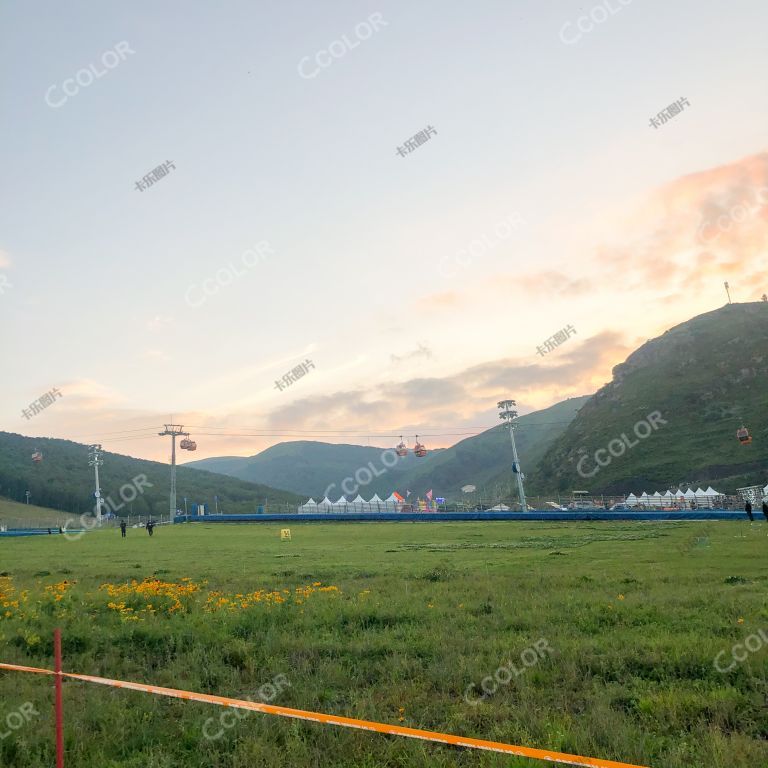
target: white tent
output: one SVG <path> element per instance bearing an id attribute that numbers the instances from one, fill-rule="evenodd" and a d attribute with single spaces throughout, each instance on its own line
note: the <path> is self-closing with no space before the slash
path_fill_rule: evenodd
<path id="1" fill-rule="evenodd" d="M 689 488 L 684 494 L 684 496 L 687 500 L 691 500 L 695 499 L 695 495 L 694 491 Z"/>
<path id="2" fill-rule="evenodd" d="M 400 509 L 403 503 L 393 492 L 384 502 L 387 510 L 391 510 L 396 511 Z"/>
<path id="3" fill-rule="evenodd" d="M 351 511 L 356 512 L 363 512 L 370 511 L 370 507 L 359 493 L 351 503 Z"/>
<path id="4" fill-rule="evenodd" d="M 768 497 L 768 486 L 767 484 L 763 490 L 763 493 L 764 497 Z"/>
<path id="5" fill-rule="evenodd" d="M 625 499 L 625 503 L 629 506 L 637 506 L 638 502 L 638 498 L 634 493 L 630 493 Z"/>
<path id="6" fill-rule="evenodd" d="M 330 511 L 334 505 L 326 496 L 317 506 L 319 511 Z"/>
<path id="7" fill-rule="evenodd" d="M 318 504 L 314 500 L 312 497 L 307 502 L 299 507 L 299 512 L 316 512 L 318 508 Z"/>
<path id="8" fill-rule="evenodd" d="M 333 512 L 345 512 L 349 511 L 349 504 L 346 499 L 343 494 L 333 505 Z"/>
<path id="9" fill-rule="evenodd" d="M 645 507 L 651 506 L 650 505 L 649 497 L 647 493 L 647 492 L 643 491 L 640 498 L 640 504 Z"/>
<path id="10" fill-rule="evenodd" d="M 375 495 L 370 499 L 369 503 L 371 511 L 377 512 L 386 510 L 386 504 L 377 494 L 373 494 Z"/>
<path id="11" fill-rule="evenodd" d="M 653 506 L 656 507 L 661 507 L 663 502 L 662 503 L 662 498 L 663 498 L 660 492 L 656 491 L 653 495 Z"/>
<path id="12" fill-rule="evenodd" d="M 663 498 L 667 499 L 671 499 L 674 498 L 674 497 L 671 491 L 669 490 L 668 490 L 663 494 Z"/>

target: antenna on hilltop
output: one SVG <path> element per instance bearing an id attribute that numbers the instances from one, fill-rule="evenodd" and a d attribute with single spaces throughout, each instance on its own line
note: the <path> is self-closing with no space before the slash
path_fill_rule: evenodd
<path id="1" fill-rule="evenodd" d="M 730 294 L 729 289 L 729 285 L 727 281 L 725 281 L 724 284 L 728 299 L 728 304 L 732 303 Z"/>

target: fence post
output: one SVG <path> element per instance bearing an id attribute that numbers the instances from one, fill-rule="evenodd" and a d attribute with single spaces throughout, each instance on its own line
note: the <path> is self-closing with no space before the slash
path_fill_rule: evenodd
<path id="1" fill-rule="evenodd" d="M 62 675 L 61 630 L 57 628 L 54 631 L 54 660 L 55 710 L 56 732 L 56 768 L 64 768 L 63 714 Z"/>

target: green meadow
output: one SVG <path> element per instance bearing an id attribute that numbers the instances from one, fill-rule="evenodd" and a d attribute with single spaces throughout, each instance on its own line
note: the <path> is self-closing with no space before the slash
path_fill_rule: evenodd
<path id="1" fill-rule="evenodd" d="M 768 650 L 759 633 L 768 638 L 768 526 L 764 523 L 495 523 L 293 524 L 291 541 L 281 541 L 278 524 L 159 526 L 151 539 L 144 530 L 95 532 L 70 541 L 61 536 L 0 538 L 0 661 L 51 668 L 53 627 L 62 629 L 65 670 L 270 703 L 660 768 L 768 766 Z M 548 763 L 258 714 L 240 717 L 214 706 L 70 681 L 64 682 L 66 765 L 105 768 L 275 768 L 416 766 L 542 766 Z M 0 671 L 0 766 L 47 768 L 55 763 L 51 679 L 37 675 Z M 753 650 L 732 652 L 749 638 Z"/>

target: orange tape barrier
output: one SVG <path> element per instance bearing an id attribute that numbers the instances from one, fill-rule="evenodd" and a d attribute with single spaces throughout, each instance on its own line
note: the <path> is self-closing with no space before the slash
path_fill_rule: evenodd
<path id="1" fill-rule="evenodd" d="M 429 731 L 283 707 L 261 703 L 132 682 L 122 681 L 87 675 L 62 672 L 62 677 L 98 684 L 222 706 L 255 711 L 263 713 L 345 727 L 366 730 L 384 734 L 400 736 L 462 747 L 492 751 L 588 768 L 648 768 L 631 764 L 525 747 Z M 45 669 L 0 663 L 0 669 L 56 676 L 56 672 Z"/>

